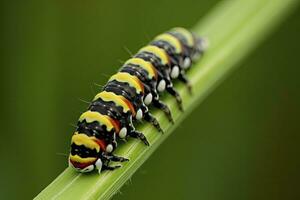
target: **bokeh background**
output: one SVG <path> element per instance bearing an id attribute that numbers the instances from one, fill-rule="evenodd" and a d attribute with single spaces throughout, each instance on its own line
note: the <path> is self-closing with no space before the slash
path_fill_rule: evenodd
<path id="1" fill-rule="evenodd" d="M 79 115 L 88 106 L 77 99 L 90 100 L 98 89 L 93 83 L 104 84 L 110 74 L 117 70 L 121 61 L 126 60 L 129 56 L 124 47 L 134 52 L 156 34 L 175 26 L 191 27 L 219 1 L 190 0 L 114 1 L 65 1 L 46 1 L 28 0 L 23 2 L 11 1 L 0 1 L 1 27 L 1 58 L 0 62 L 1 74 L 0 123 L 1 127 L 0 146 L 1 170 L 0 187 L 0 199 L 31 199 L 53 180 L 67 165 L 67 157 L 70 137 L 74 129 L 70 124 L 75 123 Z M 299 184 L 299 156 L 300 74 L 299 58 L 300 46 L 300 12 L 297 10 L 258 48 L 245 60 L 241 63 L 239 68 L 226 80 L 194 111 L 139 170 L 114 198 L 119 199 L 283 199 L 300 199 Z"/>

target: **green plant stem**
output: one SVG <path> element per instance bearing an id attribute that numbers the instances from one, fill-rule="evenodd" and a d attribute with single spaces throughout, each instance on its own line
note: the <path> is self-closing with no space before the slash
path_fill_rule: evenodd
<path id="1" fill-rule="evenodd" d="M 154 114 L 159 120 L 166 133 L 162 135 L 148 125 L 144 125 L 138 128 L 144 132 L 152 146 L 147 147 L 137 140 L 130 140 L 125 144 L 120 145 L 115 154 L 127 157 L 131 160 L 123 165 L 121 168 L 112 172 L 103 172 L 100 176 L 96 173 L 90 174 L 81 174 L 76 172 L 72 169 L 68 168 L 37 196 L 36 199 L 108 199 L 117 192 L 120 188 L 148 158 L 152 153 L 171 133 L 176 127 L 193 109 L 196 106 L 232 71 L 238 62 L 244 58 L 272 31 L 299 2 L 295 0 L 249 0 L 245 1 L 239 0 L 227 0 L 219 4 L 200 22 L 193 29 L 197 34 L 205 36 L 208 40 L 210 44 L 208 51 L 201 61 L 194 66 L 188 74 L 193 86 L 193 95 L 189 95 L 186 89 L 183 85 L 177 84 L 176 87 L 180 92 L 183 97 L 185 112 L 181 113 L 177 108 L 175 101 L 168 96 L 164 100 L 170 105 L 175 121 L 175 125 L 170 124 L 162 113 L 155 111 Z"/>

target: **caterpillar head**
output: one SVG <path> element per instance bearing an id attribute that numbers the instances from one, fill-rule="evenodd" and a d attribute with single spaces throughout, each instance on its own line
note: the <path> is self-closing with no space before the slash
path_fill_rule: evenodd
<path id="1" fill-rule="evenodd" d="M 85 134 L 80 134 L 76 132 L 72 137 L 71 145 L 71 149 L 69 157 L 69 166 L 73 167 L 77 171 L 85 173 L 86 172 L 90 172 L 96 169 L 100 172 L 102 167 L 102 161 L 99 155 L 100 155 L 100 146 L 97 142 L 97 138 L 88 136 Z"/>

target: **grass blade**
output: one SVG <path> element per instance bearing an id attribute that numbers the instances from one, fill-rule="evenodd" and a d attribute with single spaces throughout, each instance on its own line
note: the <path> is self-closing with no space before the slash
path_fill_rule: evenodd
<path id="1" fill-rule="evenodd" d="M 194 95 L 190 96 L 183 85 L 176 85 L 183 97 L 185 112 L 181 113 L 177 108 L 176 103 L 173 99 L 168 97 L 164 99 L 172 109 L 176 125 L 171 125 L 162 113 L 154 112 L 166 133 L 163 136 L 147 124 L 138 128 L 144 132 L 152 146 L 146 147 L 142 143 L 135 140 L 130 140 L 125 144 L 120 146 L 116 154 L 131 158 L 128 163 L 123 164 L 123 167 L 113 172 L 105 172 L 100 175 L 96 173 L 92 174 L 80 174 L 69 168 L 68 168 L 37 196 L 36 199 L 108 199 L 119 190 L 122 185 L 126 182 L 151 154 L 172 132 L 176 127 L 193 109 L 196 106 L 233 70 L 237 63 L 250 53 L 284 18 L 296 5 L 299 2 L 295 0 L 251 0 L 246 1 L 236 0 L 228 0 L 219 4 L 201 21 L 193 29 L 195 32 L 208 38 L 210 43 L 210 47 L 202 61 L 196 64 L 188 74 L 194 87 Z"/>

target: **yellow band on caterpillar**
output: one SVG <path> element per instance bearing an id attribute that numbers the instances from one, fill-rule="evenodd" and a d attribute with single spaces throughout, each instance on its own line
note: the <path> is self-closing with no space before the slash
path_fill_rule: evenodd
<path id="1" fill-rule="evenodd" d="M 131 86 L 135 88 L 137 90 L 137 94 L 138 93 L 144 92 L 144 89 L 142 84 L 138 78 L 129 74 L 130 73 L 122 72 L 118 72 L 118 73 L 112 76 L 109 80 L 109 81 L 116 80 L 120 82 L 127 83 Z"/>
<path id="2" fill-rule="evenodd" d="M 97 158 L 91 157 L 83 158 L 77 155 L 70 155 L 70 160 L 81 163 L 90 163 L 96 161 Z"/>
<path id="3" fill-rule="evenodd" d="M 144 69 L 148 72 L 149 78 L 152 79 L 154 77 L 156 77 L 156 70 L 152 64 L 153 63 L 151 63 L 140 58 L 132 58 L 128 60 L 127 60 L 125 64 L 126 66 L 127 64 L 140 65 L 138 66 Z"/>
<path id="4" fill-rule="evenodd" d="M 72 136 L 71 142 L 74 143 L 79 146 L 82 145 L 83 145 L 88 148 L 91 149 L 96 149 L 97 152 L 100 152 L 100 148 L 99 144 L 94 140 L 97 138 L 87 136 L 86 134 L 82 134 L 77 132 Z"/>
<path id="5" fill-rule="evenodd" d="M 82 122 L 84 120 L 86 120 L 86 122 L 91 123 L 97 121 L 100 125 L 104 125 L 106 126 L 108 131 L 111 131 L 114 127 L 109 116 L 103 115 L 97 112 L 90 111 L 86 111 L 88 112 L 85 112 L 80 116 L 79 121 Z"/>
<path id="6" fill-rule="evenodd" d="M 169 58 L 166 52 L 162 49 L 152 45 L 148 45 L 148 46 L 144 47 L 138 51 L 141 52 L 148 52 L 153 54 L 160 58 L 160 61 L 161 59 L 163 65 L 169 64 Z"/>
<path id="7" fill-rule="evenodd" d="M 129 111 L 130 109 L 130 108 L 123 99 L 125 97 L 123 97 L 119 95 L 114 94 L 113 92 L 108 92 L 104 91 L 99 93 L 95 96 L 94 100 L 96 100 L 100 98 L 104 101 L 108 102 L 110 101 L 114 102 L 117 106 L 121 106 L 123 109 L 125 113 Z"/>
<path id="8" fill-rule="evenodd" d="M 177 28 L 173 28 L 172 30 L 181 34 L 186 38 L 187 42 L 189 47 L 193 47 L 194 45 L 194 38 L 192 34 L 188 31 L 186 29 L 179 27 L 175 27 Z"/>
<path id="9" fill-rule="evenodd" d="M 182 53 L 182 47 L 180 41 L 175 37 L 169 34 L 165 33 L 160 35 L 159 35 L 153 39 L 156 41 L 159 40 L 165 41 L 167 42 L 175 48 L 175 52 L 178 54 Z"/>

